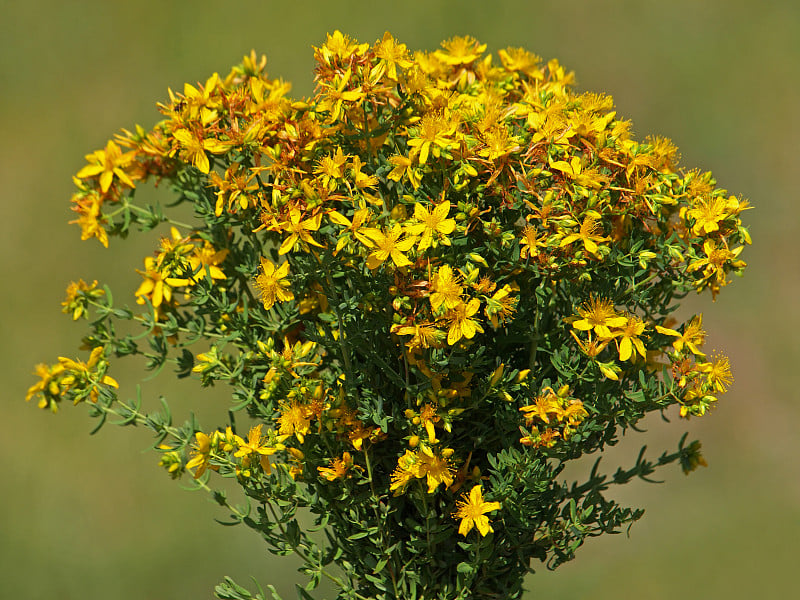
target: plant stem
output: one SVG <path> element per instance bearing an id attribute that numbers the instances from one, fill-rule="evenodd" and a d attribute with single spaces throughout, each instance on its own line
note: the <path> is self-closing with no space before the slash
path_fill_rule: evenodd
<path id="1" fill-rule="evenodd" d="M 336 288 L 329 270 L 325 265 L 319 256 L 316 251 L 312 250 L 312 254 L 325 275 L 326 282 L 328 287 L 328 292 L 333 300 L 334 310 L 339 328 L 339 334 L 338 339 L 340 346 L 343 364 L 345 371 L 345 384 L 348 388 L 352 388 L 355 378 L 351 360 L 350 349 L 339 305 L 340 301 Z M 355 396 L 358 397 L 358 390 L 355 388 Z M 349 297 L 344 299 L 349 302 Z"/>
<path id="2" fill-rule="evenodd" d="M 152 212 L 146 209 L 130 203 L 127 197 L 122 197 L 122 205 L 117 209 L 105 215 L 107 217 L 112 219 L 119 214 L 127 210 L 138 213 L 139 214 L 153 216 Z M 161 222 L 166 222 L 178 227 L 181 227 L 185 229 L 193 230 L 194 226 L 178 221 L 174 220 L 163 215 Z"/>
<path id="3" fill-rule="evenodd" d="M 275 523 L 280 530 L 283 538 L 296 554 L 308 565 L 312 567 L 330 580 L 341 589 L 345 589 L 345 585 L 341 579 L 328 572 L 320 562 L 312 560 L 308 553 L 298 545 L 292 543 L 287 535 L 286 529 L 284 525 L 278 517 L 272 504 L 268 502 L 265 504 L 268 508 Z M 369 599 L 352 590 L 352 593 L 358 598 L 362 600 L 369 600 Z"/>

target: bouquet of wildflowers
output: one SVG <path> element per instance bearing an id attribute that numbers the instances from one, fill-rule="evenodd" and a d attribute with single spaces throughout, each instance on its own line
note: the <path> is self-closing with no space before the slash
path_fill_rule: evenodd
<path id="1" fill-rule="evenodd" d="M 81 281 L 70 284 L 63 307 L 75 319 L 88 318 L 87 357 L 40 366 L 27 398 L 54 412 L 63 401 L 84 402 L 99 421 L 144 426 L 155 432 L 161 465 L 174 477 L 186 476 L 229 511 L 232 519 L 259 532 L 271 553 L 299 555 L 306 576 L 297 593 L 305 599 L 324 577 L 333 583 L 340 599 L 519 599 L 524 576 L 541 563 L 552 569 L 569 560 L 587 538 L 625 529 L 643 513 L 606 497 L 607 490 L 677 461 L 686 473 L 703 464 L 699 443 L 680 440 L 676 450 L 601 474 L 598 462 L 585 482 L 558 479 L 566 464 L 614 444 L 649 413 L 703 416 L 733 380 L 727 357 L 705 353 L 702 314 L 680 323 L 670 316 L 690 291 L 717 293 L 746 267 L 739 254 L 750 239 L 739 218 L 747 203 L 717 187 L 711 173 L 677 169 L 677 149 L 664 137 L 636 141 L 606 95 L 574 91 L 573 74 L 522 49 L 510 48 L 491 55 L 472 37 L 452 38 L 435 51 L 411 53 L 388 33 L 371 46 L 335 32 L 316 50 L 316 93 L 309 99 L 292 100 L 287 83 L 265 76 L 265 60 L 252 53 L 227 74 L 171 92 L 153 129 L 125 130 L 91 155 L 76 176 L 72 207 L 84 239 L 110 240 L 161 226 L 161 243 L 132 274 L 133 307 L 115 302 L 108 286 Z M 142 355 L 152 371 L 169 365 L 178 376 L 230 387 L 230 421 L 201 425 L 202 414 L 176 426 L 166 403 L 155 412 L 121 396 L 109 365 L 131 355 Z M 170 187 L 175 202 L 164 207 L 136 204 L 135 191 L 147 181 Z M 226 578 L 215 591 L 220 599 L 278 598 L 273 587 L 252 592 Z M 216 477 L 235 479 L 244 497 L 230 501 Z M 174 217 L 176 205 L 189 205 L 193 216 L 187 224 Z"/>

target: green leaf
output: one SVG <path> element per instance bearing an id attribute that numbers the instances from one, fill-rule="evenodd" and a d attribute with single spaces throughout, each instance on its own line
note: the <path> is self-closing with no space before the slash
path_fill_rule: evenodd
<path id="1" fill-rule="evenodd" d="M 469 563 L 465 562 L 460 562 L 457 567 L 457 572 L 465 574 L 473 574 L 476 570 L 475 566 Z"/>
<path id="2" fill-rule="evenodd" d="M 215 587 L 215 595 L 222 600 L 251 600 L 253 597 L 251 593 L 245 588 L 235 583 L 231 578 L 226 576 L 223 582 Z"/>
<path id="3" fill-rule="evenodd" d="M 194 355 L 189 350 L 184 348 L 180 357 L 179 356 L 176 360 L 177 365 L 176 372 L 178 378 L 185 378 L 191 375 L 194 364 Z"/>
<path id="4" fill-rule="evenodd" d="M 388 561 L 387 557 L 385 557 L 378 561 L 378 562 L 374 568 L 372 573 L 378 573 L 382 571 L 386 565 Z"/>
<path id="5" fill-rule="evenodd" d="M 315 600 L 304 588 L 297 584 L 295 584 L 296 591 L 300 600 Z"/>

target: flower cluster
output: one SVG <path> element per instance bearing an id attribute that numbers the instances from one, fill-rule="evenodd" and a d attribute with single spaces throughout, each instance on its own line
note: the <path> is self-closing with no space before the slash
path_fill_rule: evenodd
<path id="1" fill-rule="evenodd" d="M 558 438 L 569 439 L 588 413 L 580 400 L 569 397 L 569 388 L 565 385 L 556 393 L 548 386 L 535 400 L 533 404 L 524 406 L 519 409 L 524 414 L 526 428 L 535 425 L 532 433 L 528 433 L 520 439 L 521 444 L 539 447 L 551 447 L 556 444 Z"/>
<path id="2" fill-rule="evenodd" d="M 36 396 L 39 400 L 37 406 L 57 412 L 59 403 L 65 398 L 72 400 L 75 405 L 85 400 L 96 404 L 101 396 L 110 397 L 110 388 L 120 387 L 115 379 L 106 374 L 109 364 L 104 355 L 104 347 L 98 346 L 93 349 L 87 362 L 60 357 L 55 365 L 38 364 L 35 373 L 41 380 L 29 388 L 26 397 L 26 401 Z"/>
<path id="3" fill-rule="evenodd" d="M 157 105 L 164 118 L 148 131 L 137 125 L 86 157 L 72 202 L 83 239 L 96 238 L 103 245 L 134 230 L 170 226 L 130 291 L 140 309 L 114 307 L 110 291 L 83 282 L 71 284 L 63 309 L 76 319 L 94 311 L 87 364 L 66 360 L 36 369 L 41 380 L 27 394 L 53 409 L 63 397 L 91 400 L 94 416 L 118 415 L 123 424 L 142 423 L 156 431 L 162 466 L 175 478 L 188 471 L 197 485 L 209 489 L 212 473 L 236 479 L 256 511 L 228 505 L 224 492 L 211 490 L 236 520 L 257 530 L 274 552 L 299 554 L 312 589 L 323 575 L 340 587 L 340 598 L 518 598 L 533 558 L 554 567 L 570 558 L 587 537 L 620 530 L 642 514 L 603 496 L 609 483 L 622 483 L 676 460 L 688 471 L 704 463 L 696 441 L 652 462 L 641 457 L 633 467 L 568 486 L 556 478 L 566 462 L 603 450 L 648 413 L 676 408 L 683 417 L 703 415 L 733 380 L 727 357 L 705 360 L 701 315 L 681 324 L 669 320 L 680 298 L 692 291 L 717 293 L 746 266 L 739 256 L 751 237 L 739 218 L 748 203 L 718 188 L 711 174 L 678 168 L 677 148 L 660 136 L 637 141 L 607 95 L 574 91 L 574 76 L 559 63 L 513 47 L 492 55 L 472 37 L 455 37 L 433 52 L 411 52 L 388 33 L 370 46 L 336 32 L 315 50 L 317 90 L 311 98 L 292 100 L 288 83 L 265 75 L 265 59 L 252 53 L 224 77 L 216 74 Z M 147 413 L 117 397 L 105 357 L 144 354 L 151 370 L 173 362 L 179 377 L 198 377 L 203 385 L 228 384 L 233 402 L 230 423 L 203 429 L 195 419 L 176 429 L 168 412 Z M 146 181 L 169 182 L 178 204 L 191 206 L 193 221 L 178 221 L 173 211 L 134 203 L 134 189 Z M 295 512 L 306 507 L 330 535 L 322 546 L 300 528 Z M 144 331 L 123 335 L 116 321 L 131 321 Z M 248 418 L 247 438 L 238 436 L 236 419 Z M 326 569 L 332 561 L 343 567 L 341 577 Z M 241 598 L 223 585 L 219 597 Z"/>

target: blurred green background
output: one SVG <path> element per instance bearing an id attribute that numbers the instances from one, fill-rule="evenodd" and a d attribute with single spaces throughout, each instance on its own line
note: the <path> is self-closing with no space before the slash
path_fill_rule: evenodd
<path id="1" fill-rule="evenodd" d="M 630 534 L 589 541 L 568 566 L 529 577 L 530 598 L 744 599 L 789 597 L 796 586 L 796 558 L 800 555 L 799 378 L 800 214 L 796 187 L 800 127 L 800 4 L 792 2 L 677 1 L 406 1 L 401 3 L 229 1 L 54 1 L 0 2 L 0 207 L 2 376 L 5 383 L 0 451 L 5 472 L 0 499 L 0 595 L 4 598 L 114 599 L 211 598 L 213 586 L 227 573 L 246 585 L 250 574 L 293 598 L 294 562 L 268 557 L 254 533 L 214 523 L 225 515 L 203 495 L 187 493 L 158 469 L 146 430 L 108 427 L 92 438 L 84 407 L 66 407 L 55 417 L 23 402 L 34 364 L 76 354 L 83 328 L 59 312 L 66 283 L 79 277 L 109 282 L 117 292 L 137 287 L 142 258 L 153 250 L 153 239 L 119 245 L 109 254 L 94 240 L 82 243 L 68 208 L 72 175 L 84 164 L 83 155 L 103 145 L 120 127 L 149 126 L 160 117 L 154 107 L 167 91 L 227 70 L 252 48 L 268 56 L 268 72 L 293 82 L 297 97 L 312 92 L 312 47 L 337 28 L 359 40 L 372 43 L 388 29 L 411 49 L 435 49 L 446 37 L 469 34 L 489 44 L 489 51 L 519 45 L 576 70 L 579 89 L 612 93 L 620 115 L 633 120 L 636 137 L 658 134 L 670 137 L 682 151 L 682 166 L 713 170 L 721 186 L 752 201 L 756 208 L 744 215 L 756 244 L 744 253 L 750 269 L 713 303 L 706 295 L 688 300 L 685 314 L 704 311 L 709 345 L 728 352 L 737 381 L 710 416 L 690 421 L 648 421 L 649 433 L 627 437 L 613 454 L 627 461 L 646 442 L 654 455 L 672 447 L 685 429 L 702 440 L 709 466 L 686 478 L 676 467 L 663 474 L 664 486 L 637 482 L 617 491 L 616 498 L 647 509 Z M 150 401 L 167 392 L 181 418 L 190 410 L 223 411 L 225 390 L 208 393 L 190 385 L 175 386 L 163 378 L 144 387 Z M 123 367 L 113 372 L 130 398 L 137 371 Z"/>

